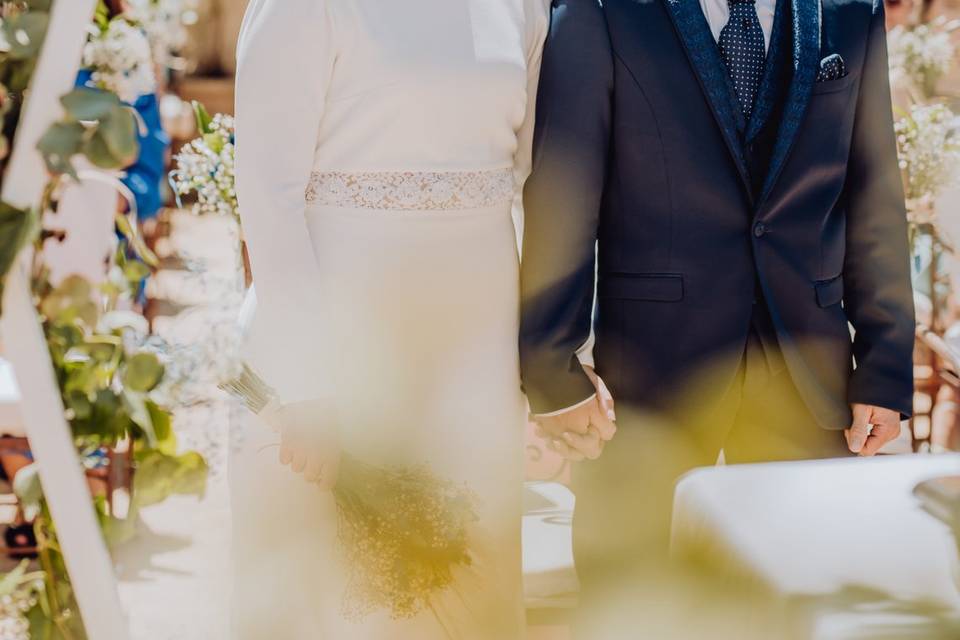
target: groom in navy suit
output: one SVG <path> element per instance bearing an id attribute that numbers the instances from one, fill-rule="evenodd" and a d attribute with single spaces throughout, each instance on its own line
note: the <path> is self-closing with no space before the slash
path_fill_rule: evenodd
<path id="1" fill-rule="evenodd" d="M 893 130 L 882 0 L 602 0 L 555 0 L 538 97 L 533 173 L 526 186 L 522 283 L 521 364 L 532 412 L 554 447 L 574 459 L 591 459 L 575 467 L 575 553 L 585 599 L 664 556 L 674 480 L 691 467 L 713 464 L 722 450 L 727 463 L 873 454 L 900 433 L 900 420 L 911 413 L 914 322 L 904 205 Z M 609 409 L 606 389 L 592 373 L 595 368 L 614 398 L 618 432 L 612 439 L 604 424 Z"/>

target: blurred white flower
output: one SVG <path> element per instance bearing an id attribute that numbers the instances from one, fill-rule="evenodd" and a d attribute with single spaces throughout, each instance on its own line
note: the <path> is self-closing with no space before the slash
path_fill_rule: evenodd
<path id="1" fill-rule="evenodd" d="M 898 25 L 888 33 L 889 64 L 892 84 L 906 84 L 926 97 L 934 96 L 937 82 L 949 69 L 956 57 L 956 50 L 951 38 L 950 33 L 957 25 L 936 19 L 933 23 L 916 25 L 910 28 Z"/>
<path id="2" fill-rule="evenodd" d="M 936 103 L 928 105 L 913 105 L 908 114 L 895 123 L 900 167 L 905 176 L 906 196 L 911 222 L 922 224 L 935 222 L 933 202 L 942 190 L 955 182 L 960 161 L 960 120 L 945 104 Z"/>
<path id="3" fill-rule="evenodd" d="M 92 81 L 97 87 L 115 93 L 123 102 L 134 103 L 140 96 L 152 93 L 156 90 L 156 79 L 150 45 L 144 32 L 124 17 L 119 16 L 112 19 L 105 30 L 95 30 L 88 39 L 83 52 L 83 66 L 92 70 Z"/>
<path id="4" fill-rule="evenodd" d="M 241 346 L 242 334 L 236 320 L 236 307 L 226 304 L 221 307 L 204 310 L 203 326 L 198 326 L 200 335 L 194 336 L 190 342 L 171 342 L 157 336 L 151 336 L 138 346 L 139 350 L 156 354 L 164 367 L 164 377 L 159 386 L 150 392 L 151 399 L 161 406 L 171 410 L 205 403 L 220 397 L 219 384 L 237 377 L 242 370 Z"/>
<path id="5" fill-rule="evenodd" d="M 197 21 L 197 0 L 127 0 L 128 8 L 127 15 L 141 25 L 146 33 L 152 49 L 155 62 L 163 66 L 174 67 L 178 55 L 188 43 L 188 35 L 187 27 Z"/>

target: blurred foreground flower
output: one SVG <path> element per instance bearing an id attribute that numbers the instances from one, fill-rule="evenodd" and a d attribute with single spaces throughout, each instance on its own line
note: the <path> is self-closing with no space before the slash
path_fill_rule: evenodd
<path id="1" fill-rule="evenodd" d="M 456 589 L 456 570 L 469 568 L 473 563 L 469 531 L 477 520 L 477 496 L 467 487 L 436 475 L 425 465 L 380 467 L 368 464 L 348 455 L 342 455 L 338 479 L 333 491 L 338 511 L 338 537 L 349 571 L 349 583 L 344 597 L 343 612 L 347 619 L 358 620 L 378 610 L 386 610 L 394 620 L 411 618 L 425 611 L 437 613 L 433 606 L 433 597 L 446 589 Z M 274 391 L 245 364 L 241 376 L 222 385 L 223 389 L 242 400 L 252 412 L 260 414 L 277 406 Z"/>

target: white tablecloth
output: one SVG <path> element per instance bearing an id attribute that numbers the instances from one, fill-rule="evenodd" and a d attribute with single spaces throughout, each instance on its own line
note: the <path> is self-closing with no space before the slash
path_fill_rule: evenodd
<path id="1" fill-rule="evenodd" d="M 720 467 L 694 471 L 681 480 L 676 492 L 673 545 L 676 553 L 705 552 L 713 570 L 747 579 L 768 589 L 796 618 L 790 624 L 793 637 L 824 639 L 875 638 L 960 638 L 960 595 L 953 578 L 958 563 L 956 544 L 948 528 L 924 512 L 910 491 L 918 482 L 940 475 L 960 475 L 960 455 L 908 455 L 867 460 L 858 459 Z"/>

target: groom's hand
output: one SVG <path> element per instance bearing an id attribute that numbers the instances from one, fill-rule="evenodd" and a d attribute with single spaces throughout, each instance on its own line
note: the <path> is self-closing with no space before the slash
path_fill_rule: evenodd
<path id="1" fill-rule="evenodd" d="M 596 399 L 592 397 L 589 402 L 557 415 L 533 417 L 538 426 L 536 433 L 547 442 L 548 447 L 570 461 L 579 461 L 598 458 L 602 452 L 604 443 L 597 429 L 590 424 L 596 410 Z"/>
<path id="2" fill-rule="evenodd" d="M 584 366 L 584 370 L 595 386 L 596 395 L 588 401 L 567 411 L 549 415 L 534 415 L 533 419 L 538 425 L 537 434 L 546 440 L 549 447 L 566 458 L 575 461 L 599 458 L 603 451 L 605 444 L 612 439 L 616 432 L 614 402 L 611 394 L 605 384 L 592 368 Z"/>
<path id="3" fill-rule="evenodd" d="M 899 412 L 875 406 L 860 404 L 852 404 L 853 420 L 851 427 L 845 433 L 850 451 L 861 456 L 873 456 L 885 445 L 894 440 L 900 435 L 901 427 L 901 421 Z"/>

